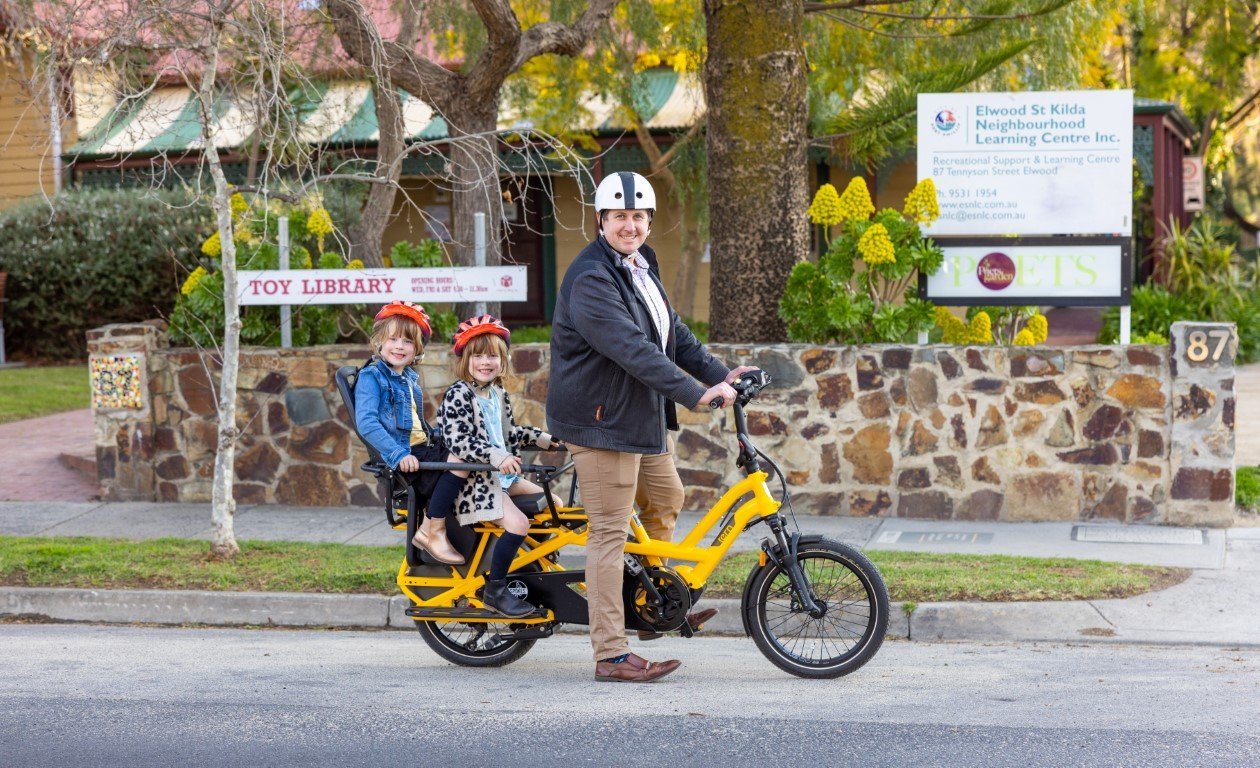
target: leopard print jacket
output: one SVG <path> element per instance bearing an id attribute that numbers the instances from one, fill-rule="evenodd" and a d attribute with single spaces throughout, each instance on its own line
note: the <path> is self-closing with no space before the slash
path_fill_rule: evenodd
<path id="1" fill-rule="evenodd" d="M 472 387 L 462 380 L 454 383 L 446 392 L 438 412 L 443 437 L 448 450 L 462 461 L 472 463 L 487 463 L 497 466 L 510 455 L 518 455 L 523 447 L 534 446 L 546 449 L 552 446 L 552 437 L 538 428 L 518 426 L 514 423 L 511 401 L 504 389 L 494 387 L 503 405 L 507 451 L 495 447 L 488 441 L 488 433 Z M 503 515 L 496 475 L 486 472 L 473 472 L 455 501 L 453 509 L 459 523 L 463 525 L 500 519 Z"/>

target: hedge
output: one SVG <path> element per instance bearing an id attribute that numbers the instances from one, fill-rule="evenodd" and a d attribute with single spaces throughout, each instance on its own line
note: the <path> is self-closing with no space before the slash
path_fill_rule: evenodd
<path id="1" fill-rule="evenodd" d="M 0 213 L 0 272 L 8 272 L 4 318 L 7 351 L 16 357 L 55 359 L 83 358 L 86 354 L 85 331 L 107 323 L 140 321 L 168 315 L 192 262 L 189 258 L 213 229 L 206 206 L 191 201 L 184 191 L 124 190 L 71 190 L 48 201 L 34 198 Z"/>

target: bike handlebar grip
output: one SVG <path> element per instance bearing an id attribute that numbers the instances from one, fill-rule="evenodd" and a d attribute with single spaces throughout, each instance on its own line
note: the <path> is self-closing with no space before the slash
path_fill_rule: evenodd
<path id="1" fill-rule="evenodd" d="M 723 407 L 725 403 L 725 397 L 719 396 L 710 401 L 709 406 L 712 409 L 719 409 Z"/>

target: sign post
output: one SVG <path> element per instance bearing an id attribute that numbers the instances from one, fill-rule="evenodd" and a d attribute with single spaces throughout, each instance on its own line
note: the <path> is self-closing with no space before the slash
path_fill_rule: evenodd
<path id="1" fill-rule="evenodd" d="M 281 216 L 278 221 L 279 228 L 278 232 L 279 240 L 279 270 L 284 271 L 290 270 L 290 253 L 289 220 L 287 216 Z M 292 345 L 292 324 L 291 307 L 286 304 L 282 304 L 279 309 L 280 319 L 281 347 L 289 349 Z"/>

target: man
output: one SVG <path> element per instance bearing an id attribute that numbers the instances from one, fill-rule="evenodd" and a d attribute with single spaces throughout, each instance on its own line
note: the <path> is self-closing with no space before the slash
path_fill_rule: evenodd
<path id="1" fill-rule="evenodd" d="M 644 527 L 654 539 L 670 540 L 683 499 L 683 487 L 672 457 L 672 442 L 666 431 L 677 429 L 675 402 L 689 408 L 704 406 L 721 396 L 723 408 L 737 397 L 729 383 L 751 366 L 730 369 L 708 353 L 671 308 L 661 283 L 655 252 L 645 244 L 656 205 L 654 191 L 643 175 L 624 172 L 605 177 L 594 194 L 599 234 L 579 255 L 566 273 L 557 298 L 552 327 L 550 384 L 546 408 L 549 433 L 569 445 L 589 522 L 587 545 L 586 581 L 597 681 L 650 682 L 677 669 L 680 661 L 650 662 L 630 652 L 626 638 L 622 587 L 626 536 L 638 487 Z M 717 612 L 711 609 L 688 616 L 694 629 Z"/>

